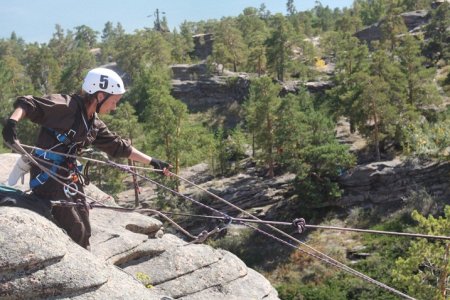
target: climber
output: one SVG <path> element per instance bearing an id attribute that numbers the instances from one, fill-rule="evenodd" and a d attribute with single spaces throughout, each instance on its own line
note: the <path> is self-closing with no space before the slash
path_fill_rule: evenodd
<path id="1" fill-rule="evenodd" d="M 52 175 L 65 180 L 64 186 L 47 173 L 37 166 L 33 164 L 30 171 L 30 187 L 33 195 L 40 199 L 51 200 L 64 200 L 87 204 L 84 195 L 83 182 L 78 163 L 75 159 L 58 153 L 66 153 L 70 155 L 77 155 L 82 148 L 91 145 L 115 158 L 126 158 L 145 164 L 150 164 L 162 174 L 167 176 L 172 166 L 168 163 L 145 154 L 133 147 L 130 142 L 109 131 L 104 122 L 98 116 L 102 114 L 107 114 L 114 110 L 125 92 L 123 81 L 117 73 L 109 69 L 103 68 L 96 68 L 89 71 L 84 79 L 81 92 L 73 95 L 59 94 L 46 95 L 42 97 L 28 96 L 18 97 L 14 104 L 14 111 L 4 126 L 2 133 L 5 142 L 11 145 L 18 144 L 16 124 L 25 117 L 41 126 L 35 147 L 46 150 L 35 149 L 32 155 L 47 168 Z M 91 233 L 88 205 L 81 205 L 76 207 L 52 207 L 52 215 L 56 223 L 65 230 L 74 241 L 86 249 L 90 247 L 89 240 Z M 27 163 L 19 160 L 14 171 L 9 183 L 13 183 L 27 171 Z"/>

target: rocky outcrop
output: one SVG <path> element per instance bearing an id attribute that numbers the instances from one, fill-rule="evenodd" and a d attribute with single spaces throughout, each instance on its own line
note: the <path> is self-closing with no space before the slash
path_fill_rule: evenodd
<path id="1" fill-rule="evenodd" d="M 211 32 L 206 34 L 198 34 L 193 36 L 194 45 L 194 49 L 191 55 L 196 57 L 201 60 L 205 60 L 208 56 L 212 54 L 213 48 L 214 36 Z"/>
<path id="2" fill-rule="evenodd" d="M 243 74 L 226 72 L 222 75 L 210 74 L 205 63 L 195 65 L 173 65 L 172 70 L 173 74 L 171 95 L 180 100 L 187 105 L 191 112 L 204 112 L 209 111 L 213 113 L 217 116 L 215 119 L 220 121 L 228 127 L 234 127 L 240 120 L 240 113 L 241 105 L 248 94 L 249 86 L 250 82 L 247 75 Z"/>
<path id="3" fill-rule="evenodd" d="M 184 195 L 200 201 L 220 211 L 233 216 L 239 215 L 238 211 L 218 199 L 200 191 L 198 187 L 211 192 L 221 198 L 259 217 L 264 217 L 266 212 L 274 205 L 291 194 L 293 190 L 292 185 L 295 175 L 290 173 L 282 174 L 273 178 L 269 178 L 264 170 L 260 170 L 251 159 L 243 159 L 237 167 L 240 171 L 236 175 L 225 177 L 214 177 L 210 175 L 207 164 L 200 164 L 183 170 L 179 176 L 196 183 L 197 187 L 182 182 L 180 188 Z M 132 196 L 129 191 L 125 199 L 125 194 L 121 194 L 119 201 L 125 201 L 132 203 Z M 204 211 L 209 214 L 212 211 Z"/>
<path id="4" fill-rule="evenodd" d="M 241 103 L 248 96 L 249 82 L 249 77 L 245 74 L 227 72 L 221 75 L 214 74 L 210 74 L 205 63 L 195 65 L 173 65 L 172 68 L 173 75 L 172 80 L 172 95 L 187 104 L 192 111 L 205 111 L 213 107 L 221 107 L 228 106 L 234 102 Z"/>
<path id="5" fill-rule="evenodd" d="M 31 211 L 15 207 L 0 207 L 0 299 L 169 299 L 278 299 L 277 292 L 264 277 L 248 267 L 234 255 L 226 251 L 203 245 L 191 244 L 174 235 L 165 233 L 160 221 L 151 217 L 136 213 L 128 213 L 96 208 L 91 211 L 92 235 L 90 252 L 73 243 L 62 230 L 49 220 Z M 0 164 L 4 167 L 0 171 L 0 183 L 5 183 L 9 168 L 18 156 L 13 154 L 0 155 Z M 27 189 L 26 183 L 22 188 Z"/>
<path id="6" fill-rule="evenodd" d="M 372 163 L 356 167 L 340 178 L 339 182 L 344 191 L 344 195 L 340 200 L 333 204 L 346 208 L 358 206 L 363 207 L 376 207 L 385 208 L 398 206 L 402 204 L 402 200 L 411 191 L 416 190 L 425 189 L 430 195 L 447 203 L 450 195 L 450 165 L 448 162 L 430 161 L 423 162 L 417 161 L 403 161 L 396 159 L 396 160 Z"/>
<path id="7" fill-rule="evenodd" d="M 172 71 L 171 92 L 172 96 L 186 104 L 188 108 L 191 112 L 212 112 L 216 115 L 216 119 L 221 121 L 225 126 L 234 127 L 240 122 L 241 105 L 248 96 L 249 92 L 251 76 L 257 76 L 244 73 L 236 73 L 219 69 L 211 72 L 205 63 L 191 65 L 187 64 L 177 64 L 171 66 Z M 280 86 L 280 97 L 290 93 L 298 94 L 300 88 L 304 88 L 313 93 L 319 93 L 331 88 L 333 84 L 329 81 L 305 82 L 297 81 L 290 81 L 286 82 L 278 82 Z"/>
<path id="8" fill-rule="evenodd" d="M 424 10 L 420 10 L 416 11 L 403 13 L 401 15 L 406 26 L 408 31 L 412 33 L 418 31 L 424 25 L 428 22 L 429 18 L 428 11 Z M 355 33 L 355 37 L 361 40 L 368 42 L 379 40 L 382 38 L 381 26 L 384 20 L 382 20 L 372 25 L 367 27 L 362 30 Z"/>

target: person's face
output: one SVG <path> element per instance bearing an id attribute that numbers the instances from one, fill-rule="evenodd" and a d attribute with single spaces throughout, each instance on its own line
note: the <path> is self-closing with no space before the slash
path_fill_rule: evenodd
<path id="1" fill-rule="evenodd" d="M 111 95 L 102 105 L 100 108 L 99 113 L 102 114 L 108 114 L 112 111 L 115 111 L 117 107 L 117 103 L 119 102 L 122 97 L 122 95 Z"/>

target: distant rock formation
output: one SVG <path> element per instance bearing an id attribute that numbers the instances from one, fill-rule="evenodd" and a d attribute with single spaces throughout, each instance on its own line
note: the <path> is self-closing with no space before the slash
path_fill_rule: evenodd
<path id="1" fill-rule="evenodd" d="M 341 177 L 339 182 L 344 191 L 342 198 L 332 204 L 343 208 L 360 207 L 376 207 L 381 208 L 398 207 L 403 204 L 403 198 L 409 194 L 409 192 L 423 189 L 435 198 L 450 204 L 450 165 L 448 162 L 430 161 L 426 162 L 412 161 L 403 161 L 396 159 L 391 161 L 377 162 L 364 165 L 358 166 Z"/>
<path id="2" fill-rule="evenodd" d="M 194 49 L 191 55 L 196 57 L 201 60 L 205 60 L 208 56 L 212 54 L 213 48 L 214 35 L 211 33 L 207 33 L 209 34 L 198 34 L 193 36 L 194 45 Z"/>
<path id="3" fill-rule="evenodd" d="M 176 64 L 171 66 L 172 72 L 172 96 L 186 104 L 191 112 L 198 112 L 215 111 L 226 127 L 234 127 L 240 120 L 240 113 L 241 105 L 248 96 L 250 85 L 250 80 L 253 75 L 245 73 L 236 73 L 225 70 L 221 70 L 219 65 L 216 70 L 208 70 L 206 63 L 201 63 L 197 64 Z M 332 83 L 328 81 L 310 82 L 305 83 L 298 81 L 291 81 L 287 82 L 279 82 L 281 89 L 280 96 L 284 96 L 289 93 L 297 93 L 301 87 L 306 88 L 309 92 L 314 93 L 322 92 L 332 87 Z"/>
<path id="4" fill-rule="evenodd" d="M 165 234 L 161 222 L 151 217 L 136 213 L 127 213 L 95 208 L 91 212 L 92 234 L 90 252 L 78 246 L 58 227 L 46 218 L 28 210 L 15 207 L 0 207 L 0 300 L 23 299 L 60 299 L 64 298 L 77 299 L 198 299 L 202 300 L 217 299 L 278 299 L 277 292 L 263 276 L 248 267 L 238 258 L 229 252 L 204 245 L 190 244 L 172 234 Z M 0 159 L 0 183 L 5 183 L 8 173 L 18 155 L 12 154 L 1 154 Z M 147 288 L 137 280 L 144 278 Z M 101 198 L 101 194 L 97 191 L 97 196 Z"/>
<path id="5" fill-rule="evenodd" d="M 411 33 L 419 31 L 423 25 L 427 24 L 429 20 L 429 15 L 427 10 L 420 10 L 416 11 L 403 13 L 401 15 L 407 28 L 408 32 L 412 32 Z M 381 21 L 369 26 L 358 32 L 354 35 L 359 39 L 365 41 L 369 43 L 372 41 L 380 40 L 382 37 L 382 33 L 380 27 L 384 20 Z"/>

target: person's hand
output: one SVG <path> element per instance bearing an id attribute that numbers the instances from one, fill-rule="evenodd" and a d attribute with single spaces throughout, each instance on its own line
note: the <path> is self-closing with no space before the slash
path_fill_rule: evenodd
<path id="1" fill-rule="evenodd" d="M 13 119 L 8 119 L 2 131 L 3 138 L 5 142 L 10 144 L 13 145 L 17 140 L 17 121 Z"/>
<path id="2" fill-rule="evenodd" d="M 173 166 L 168 163 L 155 158 L 152 158 L 150 162 L 150 166 L 151 164 L 154 168 L 162 171 L 164 175 L 168 176 L 169 174 L 169 169 Z"/>

